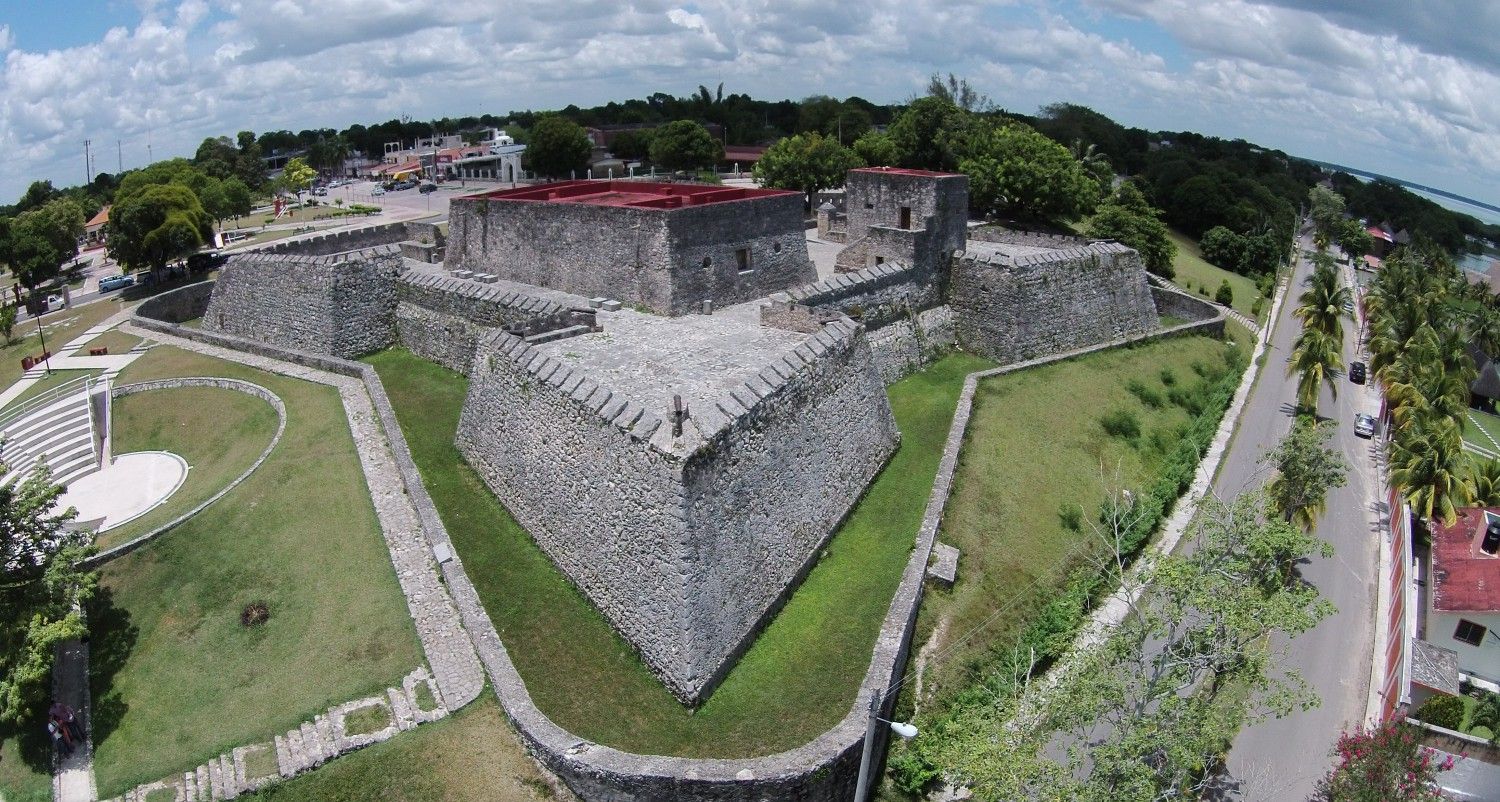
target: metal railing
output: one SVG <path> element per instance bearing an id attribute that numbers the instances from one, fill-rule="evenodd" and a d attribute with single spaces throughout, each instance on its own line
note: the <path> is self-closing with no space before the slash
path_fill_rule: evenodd
<path id="1" fill-rule="evenodd" d="M 0 411 L 0 432 L 16 420 L 63 397 L 86 389 L 96 382 L 105 381 L 101 376 L 82 376 L 45 391 L 19 404 Z"/>

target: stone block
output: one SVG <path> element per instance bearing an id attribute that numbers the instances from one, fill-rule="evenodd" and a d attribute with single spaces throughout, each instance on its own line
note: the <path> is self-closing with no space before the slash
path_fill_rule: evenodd
<path id="1" fill-rule="evenodd" d="M 951 589 L 956 581 L 959 550 L 951 545 L 940 543 L 934 543 L 932 551 L 931 562 L 927 569 L 927 576 L 940 586 Z"/>

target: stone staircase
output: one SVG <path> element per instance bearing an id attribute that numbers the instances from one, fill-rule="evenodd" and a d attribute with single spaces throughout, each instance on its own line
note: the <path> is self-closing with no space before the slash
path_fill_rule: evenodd
<path id="1" fill-rule="evenodd" d="M 1260 333 L 1261 325 L 1247 316 L 1235 310 L 1231 307 L 1220 305 L 1212 299 L 1197 295 L 1188 289 L 1169 280 L 1153 274 L 1148 274 L 1148 280 L 1152 283 L 1171 289 L 1184 295 L 1199 298 L 1224 310 L 1227 317 L 1239 323 L 1253 333 Z"/>
<path id="2" fill-rule="evenodd" d="M 23 407 L 15 416 L 0 426 L 0 435 L 3 439 L 0 455 L 8 472 L 0 479 L 0 483 L 7 483 L 23 478 L 44 458 L 52 471 L 52 482 L 63 485 L 100 468 L 100 458 L 90 406 L 91 395 L 99 385 L 82 380 L 77 388 L 64 384 L 66 392 L 54 398 L 41 398 L 35 406 Z"/>
<path id="3" fill-rule="evenodd" d="M 273 780 L 286 779 L 314 769 L 335 757 L 385 740 L 421 724 L 442 719 L 449 714 L 434 678 L 424 665 L 404 677 L 399 688 L 388 688 L 384 694 L 351 701 L 334 707 L 267 742 L 238 747 L 213 758 L 196 769 L 138 786 L 107 802 L 144 802 L 171 794 L 180 802 L 217 802 L 255 791 Z M 350 732 L 350 716 L 365 711 L 374 711 L 375 720 L 387 723 L 375 730 Z M 419 698 L 424 686 L 430 700 L 425 706 Z"/>

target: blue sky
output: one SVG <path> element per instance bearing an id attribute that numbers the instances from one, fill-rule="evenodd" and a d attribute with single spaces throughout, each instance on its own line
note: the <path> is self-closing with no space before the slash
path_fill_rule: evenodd
<path id="1" fill-rule="evenodd" d="M 34 178 L 69 184 L 83 179 L 82 140 L 104 143 L 98 167 L 114 170 L 117 139 L 127 168 L 154 158 L 189 154 L 205 136 L 272 128 L 344 127 L 350 123 L 591 104 L 663 91 L 684 95 L 703 83 L 767 98 L 857 94 L 878 102 L 900 101 L 919 91 L 933 71 L 964 75 L 1003 107 L 1027 112 L 1060 99 L 1089 105 L 1129 125 L 1243 138 L 1297 154 L 1393 175 L 1500 203 L 1500 58 L 1500 4 L 1447 0 L 1001 0 L 867 0 L 856 6 L 819 0 L 410 0 L 0 0 L 0 149 L 0 198 L 15 198 Z"/>

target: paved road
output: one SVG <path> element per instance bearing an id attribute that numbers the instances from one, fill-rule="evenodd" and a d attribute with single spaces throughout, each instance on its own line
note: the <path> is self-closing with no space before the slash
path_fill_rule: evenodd
<path id="1" fill-rule="evenodd" d="M 1372 411 L 1378 402 L 1373 389 L 1341 379 L 1336 400 L 1325 389 L 1319 410 L 1339 425 L 1330 445 L 1340 451 L 1350 468 L 1348 484 L 1332 492 L 1315 534 L 1334 545 L 1333 558 L 1313 560 L 1302 573 L 1339 611 L 1291 643 L 1275 644 L 1285 652 L 1277 663 L 1299 671 L 1323 701 L 1319 707 L 1248 727 L 1239 734 L 1228 757 L 1232 798 L 1250 800 L 1307 800 L 1315 783 L 1331 766 L 1330 752 L 1340 732 L 1364 720 L 1373 647 L 1378 544 L 1384 514 L 1373 442 L 1355 437 L 1351 421 L 1356 411 Z M 1264 482 L 1267 476 L 1258 460 L 1290 430 L 1296 383 L 1285 368 L 1300 323 L 1291 315 L 1310 267 L 1305 261 L 1299 264 L 1268 347 L 1265 366 L 1249 399 L 1214 488 L 1228 497 Z M 1358 357 L 1352 348 L 1358 337 L 1352 324 L 1346 324 L 1345 362 Z"/>

